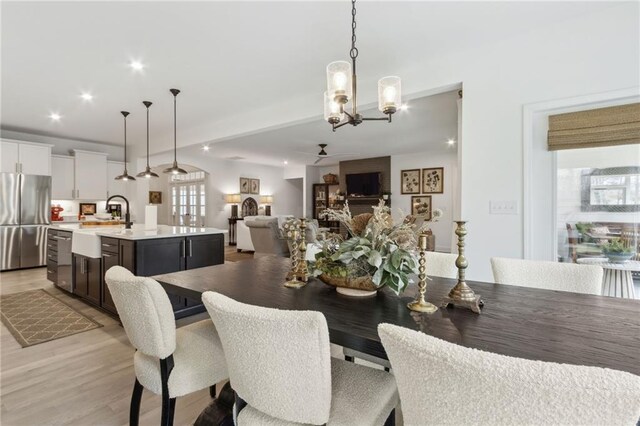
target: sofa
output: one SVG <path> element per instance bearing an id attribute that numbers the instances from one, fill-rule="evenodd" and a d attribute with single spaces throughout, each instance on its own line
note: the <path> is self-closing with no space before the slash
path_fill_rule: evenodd
<path id="1" fill-rule="evenodd" d="M 278 222 L 278 227 L 281 228 L 285 221 L 290 218 L 293 218 L 293 215 L 284 215 L 270 216 L 261 215 L 257 216 L 246 216 L 244 219 L 237 222 L 236 236 L 237 242 L 237 247 L 238 252 L 243 251 L 255 251 L 251 238 L 250 230 L 246 223 L 250 221 L 259 220 L 267 220 L 277 218 Z"/>

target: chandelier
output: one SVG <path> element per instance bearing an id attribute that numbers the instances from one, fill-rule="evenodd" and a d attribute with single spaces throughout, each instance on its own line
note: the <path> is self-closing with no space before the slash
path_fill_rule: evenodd
<path id="1" fill-rule="evenodd" d="M 401 79 L 396 76 L 389 76 L 381 78 L 378 82 L 378 109 L 387 117 L 364 117 L 357 111 L 357 89 L 356 60 L 359 52 L 356 46 L 356 13 L 355 0 L 352 0 L 352 37 L 350 53 L 351 63 L 347 61 L 337 61 L 330 63 L 327 67 L 327 90 L 324 94 L 324 117 L 332 126 L 333 131 L 347 124 L 356 126 L 365 121 L 392 121 L 392 116 L 401 106 Z M 351 101 L 351 113 L 345 110 L 345 105 Z"/>

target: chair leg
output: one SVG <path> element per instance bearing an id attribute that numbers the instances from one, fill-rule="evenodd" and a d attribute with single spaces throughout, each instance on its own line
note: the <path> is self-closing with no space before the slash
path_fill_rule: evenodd
<path id="1" fill-rule="evenodd" d="M 130 410 L 130 426 L 138 426 L 139 422 L 139 415 L 140 411 L 141 399 L 143 391 L 143 387 L 136 378 L 135 381 L 131 399 Z"/>
<path id="2" fill-rule="evenodd" d="M 161 426 L 173 426 L 173 414 L 175 410 L 175 398 L 170 398 L 170 395 L 168 387 L 168 380 L 171 372 L 174 366 L 174 361 L 172 355 L 168 357 L 160 360 L 160 368 L 162 387 L 162 405 Z"/>
<path id="3" fill-rule="evenodd" d="M 211 386 L 210 385 L 209 391 L 211 398 L 215 399 L 216 397 L 216 386 L 215 384 Z"/>
<path id="4" fill-rule="evenodd" d="M 393 409 L 386 420 L 384 426 L 395 426 L 395 409 Z"/>

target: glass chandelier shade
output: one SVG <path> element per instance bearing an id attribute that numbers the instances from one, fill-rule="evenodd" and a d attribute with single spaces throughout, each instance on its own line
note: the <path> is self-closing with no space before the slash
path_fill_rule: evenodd
<path id="1" fill-rule="evenodd" d="M 127 117 L 130 113 L 126 111 L 121 111 L 124 121 L 124 169 L 123 173 L 115 178 L 115 180 L 130 181 L 135 181 L 134 177 L 129 175 L 127 169 L 127 155 L 126 157 L 127 151 Z"/>
<path id="2" fill-rule="evenodd" d="M 329 96 L 328 92 L 324 92 L 324 119 L 330 123 L 335 124 L 339 123 L 344 118 L 344 114 L 341 110 L 341 106 L 333 98 L 333 96 Z"/>
<path id="3" fill-rule="evenodd" d="M 339 104 L 345 104 L 352 98 L 352 67 L 350 63 L 346 61 L 336 61 L 329 64 L 326 69 L 327 79 L 327 93 L 333 100 Z"/>
<path id="4" fill-rule="evenodd" d="M 149 163 L 149 107 L 153 104 L 148 101 L 142 101 L 146 108 L 146 127 L 147 125 L 146 131 L 147 131 L 146 135 L 147 157 L 146 156 L 147 162 L 145 171 L 139 173 L 135 176 L 145 178 L 160 177 L 155 173 L 151 169 Z"/>
<path id="5" fill-rule="evenodd" d="M 394 114 L 401 105 L 401 77 L 393 76 L 382 77 L 378 82 L 378 109 L 385 114 Z"/>
<path id="6" fill-rule="evenodd" d="M 177 89 L 170 89 L 170 91 L 174 97 L 174 159 L 172 167 L 166 169 L 162 172 L 164 173 L 177 175 L 178 174 L 187 174 L 187 171 L 179 167 L 177 161 L 177 113 L 176 100 L 177 96 L 181 91 Z"/>

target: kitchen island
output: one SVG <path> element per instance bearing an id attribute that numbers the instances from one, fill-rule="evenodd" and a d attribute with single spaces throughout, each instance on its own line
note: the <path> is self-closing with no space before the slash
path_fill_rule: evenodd
<path id="1" fill-rule="evenodd" d="M 86 228 L 66 226 L 57 228 L 72 232 L 72 293 L 91 304 L 102 308 L 113 314 L 118 314 L 103 276 L 110 267 L 118 265 L 128 269 L 137 276 L 147 276 L 192 269 L 224 263 L 224 234 L 228 231 L 215 228 L 199 228 L 159 225 L 153 230 L 146 230 L 143 225 L 134 225 L 132 229 L 125 229 L 121 227 L 106 227 Z M 200 300 L 193 300 L 179 295 L 169 294 L 176 318 L 179 318 L 205 311 Z"/>

